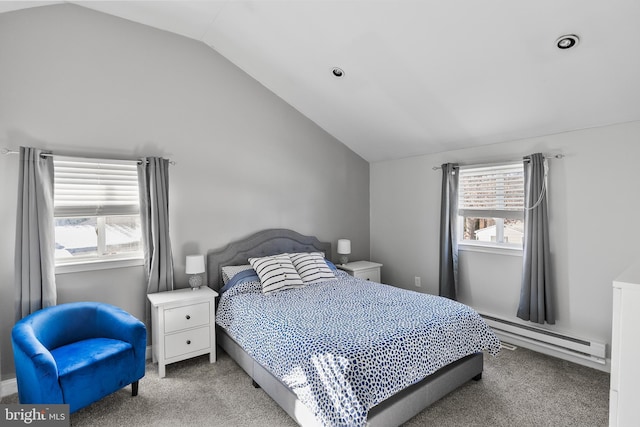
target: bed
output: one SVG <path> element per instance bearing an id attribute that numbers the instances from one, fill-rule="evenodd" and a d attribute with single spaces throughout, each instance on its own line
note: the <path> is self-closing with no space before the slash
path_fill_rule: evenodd
<path id="1" fill-rule="evenodd" d="M 409 303 L 404 302 L 404 294 L 414 292 L 353 278 L 342 271 L 333 269 L 336 279 L 324 280 L 303 287 L 265 295 L 260 290 L 261 285 L 254 270 L 246 269 L 223 280 L 223 267 L 234 266 L 247 265 L 249 259 L 283 254 L 318 253 L 331 257 L 331 244 L 287 229 L 268 229 L 232 243 L 221 249 L 208 251 L 207 257 L 209 286 L 217 291 L 224 290 L 219 302 L 217 321 L 217 339 L 219 344 L 254 381 L 300 425 L 351 425 L 390 426 L 402 424 L 442 397 L 469 381 L 481 379 L 483 367 L 483 349 L 497 355 L 500 341 L 473 310 L 461 304 L 437 297 L 422 295 Z M 453 310 L 452 319 L 465 318 L 457 323 L 438 324 L 425 333 L 413 333 L 412 339 L 432 339 L 435 333 L 457 334 L 456 329 L 466 329 L 464 339 L 419 347 L 407 337 L 398 335 L 398 331 L 416 329 L 413 317 L 404 320 L 397 311 L 396 299 L 416 312 L 435 311 L 444 318 Z M 331 325 L 332 298 L 336 304 L 336 325 Z M 369 329 L 364 339 L 357 331 L 343 330 L 347 325 L 353 329 Z M 370 335 L 382 340 L 374 348 L 369 342 Z M 372 356 L 357 356 L 365 346 Z M 345 318 L 350 312 L 362 321 Z M 391 324 L 381 322 L 380 317 L 391 318 Z M 396 353 L 387 355 L 383 353 L 385 347 Z M 407 362 L 410 350 L 416 359 Z M 393 311 L 385 311 L 383 305 L 388 303 Z M 434 299 L 427 308 L 426 298 Z M 312 381 L 322 381 L 319 387 Z M 446 352 L 439 347 L 449 347 Z M 394 344 L 388 344 L 390 336 Z"/>

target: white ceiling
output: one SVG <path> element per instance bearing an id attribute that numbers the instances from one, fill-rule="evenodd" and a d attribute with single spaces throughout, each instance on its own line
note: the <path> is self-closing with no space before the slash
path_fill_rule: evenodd
<path id="1" fill-rule="evenodd" d="M 553 0 L 519 1 L 507 0 L 267 1 L 256 1 L 76 1 L 72 3 L 199 40 L 213 48 L 368 161 L 377 161 L 520 139 L 640 119 L 640 0 Z M 579 46 L 565 52 L 555 47 L 557 37 L 572 33 L 580 36 Z M 0 12 L 25 7 L 59 2 L 2 2 Z M 337 80 L 330 71 L 336 66 L 345 70 L 345 76 Z"/>

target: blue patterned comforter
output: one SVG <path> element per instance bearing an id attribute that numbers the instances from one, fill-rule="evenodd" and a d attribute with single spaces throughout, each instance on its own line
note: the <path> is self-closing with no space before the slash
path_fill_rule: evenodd
<path id="1" fill-rule="evenodd" d="M 290 388 L 323 424 L 333 426 L 361 426 L 365 424 L 368 410 L 390 396 L 433 373 L 442 367 L 472 353 L 487 350 L 494 355 L 499 352 L 500 341 L 476 312 L 468 306 L 443 298 L 358 279 L 338 270 L 336 279 L 268 295 L 262 294 L 259 281 L 250 275 L 222 294 L 217 315 L 217 323 L 259 363 Z"/>

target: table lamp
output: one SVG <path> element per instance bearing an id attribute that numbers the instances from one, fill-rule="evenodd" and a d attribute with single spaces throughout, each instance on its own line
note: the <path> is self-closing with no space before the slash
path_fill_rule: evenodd
<path id="1" fill-rule="evenodd" d="M 198 289 L 202 284 L 202 278 L 201 273 L 205 273 L 204 255 L 191 255 L 186 257 L 186 266 L 185 273 L 192 275 L 189 279 L 189 284 L 193 290 Z"/>
<path id="2" fill-rule="evenodd" d="M 341 264 L 345 264 L 348 263 L 348 255 L 350 254 L 351 250 L 351 244 L 350 240 L 346 239 L 339 239 L 338 242 L 337 248 L 337 252 L 340 256 L 339 259 Z"/>

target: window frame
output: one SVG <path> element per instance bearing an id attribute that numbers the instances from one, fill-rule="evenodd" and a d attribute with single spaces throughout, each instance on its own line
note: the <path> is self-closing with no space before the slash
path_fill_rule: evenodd
<path id="1" fill-rule="evenodd" d="M 503 236 L 504 230 L 504 220 L 509 219 L 524 220 L 524 167 L 522 162 L 511 161 L 491 164 L 460 166 L 458 170 L 459 175 L 458 180 L 458 203 L 457 242 L 459 250 L 464 250 L 489 253 L 495 253 L 505 255 L 522 256 L 523 248 L 523 244 L 513 243 L 498 241 L 464 240 L 464 224 L 465 218 L 483 218 L 495 220 L 496 232 L 496 237 Z M 465 207 L 460 207 L 463 196 L 462 182 L 465 172 L 481 173 L 483 170 L 489 173 L 495 173 L 502 169 L 507 173 L 511 173 L 517 168 L 522 174 L 521 209 L 512 209 L 489 208 L 477 209 Z M 508 203 L 513 205 L 513 200 L 510 199 Z"/>
<path id="2" fill-rule="evenodd" d="M 96 254 L 73 256 L 67 258 L 54 256 L 56 273 L 62 273 L 124 267 L 144 264 L 144 250 L 142 236 L 139 241 L 140 249 L 135 251 L 106 254 L 107 230 L 106 226 L 107 218 L 128 217 L 140 217 L 138 190 L 137 161 L 131 161 L 104 159 L 93 159 L 59 156 L 55 156 L 54 161 L 54 222 L 60 218 L 96 218 Z M 55 241 L 59 239 L 54 235 Z"/>

